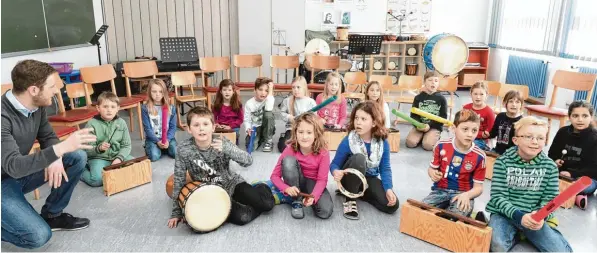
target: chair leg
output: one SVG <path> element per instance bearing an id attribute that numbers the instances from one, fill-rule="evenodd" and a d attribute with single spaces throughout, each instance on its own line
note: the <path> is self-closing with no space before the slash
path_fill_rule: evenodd
<path id="1" fill-rule="evenodd" d="M 546 142 L 545 145 L 548 145 L 550 136 L 550 132 L 551 128 L 552 120 L 551 118 L 548 118 L 548 129 L 546 138 Z"/>
<path id="2" fill-rule="evenodd" d="M 177 110 L 176 109 L 177 113 L 177 120 L 178 126 L 179 128 L 184 130 L 184 127 L 181 120 L 180 108 L 185 105 L 178 103 L 176 104 Z"/>
<path id="3" fill-rule="evenodd" d="M 144 140 L 144 133 L 142 125 L 142 118 L 141 111 L 141 107 L 140 103 L 137 107 L 137 113 L 139 126 L 140 136 L 141 140 Z"/>
<path id="4" fill-rule="evenodd" d="M 133 132 L 134 131 L 133 116 L 132 108 L 130 108 L 128 109 L 129 115 L 129 123 L 130 129 L 129 127 L 130 132 Z"/>
<path id="5" fill-rule="evenodd" d="M 39 189 L 35 189 L 34 192 L 34 198 L 35 200 L 39 200 L 40 198 L 40 194 Z"/>

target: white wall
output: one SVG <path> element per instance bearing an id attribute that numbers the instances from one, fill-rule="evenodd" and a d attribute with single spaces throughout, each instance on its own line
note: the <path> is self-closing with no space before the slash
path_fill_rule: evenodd
<path id="1" fill-rule="evenodd" d="M 45 62 L 73 62 L 75 70 L 82 67 L 98 65 L 97 47 L 90 45 L 88 46 L 79 48 L 56 51 L 5 58 L 1 58 L 1 70 L 0 74 L 2 83 L 10 83 L 11 81 L 10 73 L 12 69 L 16 64 L 19 61 L 27 59 L 33 59 Z M 96 27 L 96 30 L 103 25 L 103 11 L 101 1 L 103 0 L 93 0 L 94 15 Z M 107 63 L 107 56 L 105 46 L 105 35 L 99 40 L 102 46 L 101 50 L 102 58 L 102 64 Z M 96 31 L 90 31 L 89 39 L 91 38 Z"/>
<path id="2" fill-rule="evenodd" d="M 271 52 L 271 0 L 251 0 L 249 1 L 239 1 L 238 15 L 239 25 L 239 54 L 261 54 L 263 57 L 263 65 L 262 76 L 270 76 L 269 63 L 269 56 Z M 257 71 L 253 70 L 241 69 L 240 78 L 241 81 L 247 81 L 254 80 L 258 75 Z"/>

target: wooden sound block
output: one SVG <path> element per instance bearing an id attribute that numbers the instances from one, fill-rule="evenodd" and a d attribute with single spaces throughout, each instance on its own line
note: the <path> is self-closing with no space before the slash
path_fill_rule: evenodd
<path id="1" fill-rule="evenodd" d="M 396 131 L 397 132 L 390 132 L 388 136 L 388 140 L 390 147 L 390 152 L 395 153 L 399 152 L 400 144 L 400 132 Z"/>
<path id="2" fill-rule="evenodd" d="M 483 228 L 464 223 L 460 220 L 454 221 L 438 216 L 444 213 L 436 209 L 426 210 L 413 205 L 407 201 L 402 207 L 400 219 L 400 232 L 406 234 L 448 250 L 455 252 L 488 252 L 491 241 L 492 229 L 487 226 Z"/>
<path id="3" fill-rule="evenodd" d="M 171 197 L 172 197 L 173 188 L 173 184 L 174 174 L 173 174 L 167 179 L 166 186 L 166 191 L 168 196 Z M 186 180 L 185 184 L 188 183 L 190 183 L 192 180 L 189 173 L 187 171 L 186 176 Z"/>
<path id="4" fill-rule="evenodd" d="M 560 178 L 559 181 L 559 192 L 561 193 L 567 189 L 573 182 Z M 575 198 L 577 197 L 572 197 L 562 204 L 561 207 L 567 209 L 574 207 L 575 203 Z"/>
<path id="5" fill-rule="evenodd" d="M 104 194 L 108 196 L 148 183 L 152 182 L 152 175 L 151 162 L 145 155 L 144 157 L 138 158 L 118 164 L 105 167 L 102 173 Z"/>
<path id="6" fill-rule="evenodd" d="M 493 167 L 496 160 L 496 158 L 491 156 L 486 156 L 486 162 L 485 160 L 486 165 L 486 169 L 485 178 L 489 180 L 491 180 L 493 175 Z"/>
<path id="7" fill-rule="evenodd" d="M 328 130 L 324 131 L 324 137 L 327 141 L 328 145 L 328 149 L 329 151 L 333 151 L 337 150 L 338 147 L 341 142 L 346 135 L 347 137 L 347 132 L 343 131 L 326 131 Z"/>
<path id="8" fill-rule="evenodd" d="M 220 138 L 224 137 L 225 138 L 226 138 L 232 142 L 235 143 L 236 141 L 236 134 L 233 130 L 232 132 L 224 133 L 216 133 L 216 135 L 220 135 Z"/>

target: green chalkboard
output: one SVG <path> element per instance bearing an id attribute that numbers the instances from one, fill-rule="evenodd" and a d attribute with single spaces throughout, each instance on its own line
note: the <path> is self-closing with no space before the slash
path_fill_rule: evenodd
<path id="1" fill-rule="evenodd" d="M 49 49 L 58 47 L 75 45 L 87 43 L 95 33 L 96 29 L 95 24 L 93 8 L 93 0 L 11 0 L 7 1 L 1 1 L 1 27 L 2 37 L 1 54 L 43 49 Z"/>

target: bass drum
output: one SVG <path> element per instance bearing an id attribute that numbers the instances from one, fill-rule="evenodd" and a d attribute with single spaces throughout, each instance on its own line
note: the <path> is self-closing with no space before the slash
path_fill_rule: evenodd
<path id="1" fill-rule="evenodd" d="M 449 76 L 455 75 L 463 69 L 468 59 L 469 53 L 467 44 L 459 37 L 451 34 L 444 33 L 432 36 L 424 46 L 423 55 L 426 66 L 429 70 L 435 71 L 442 75 Z"/>

